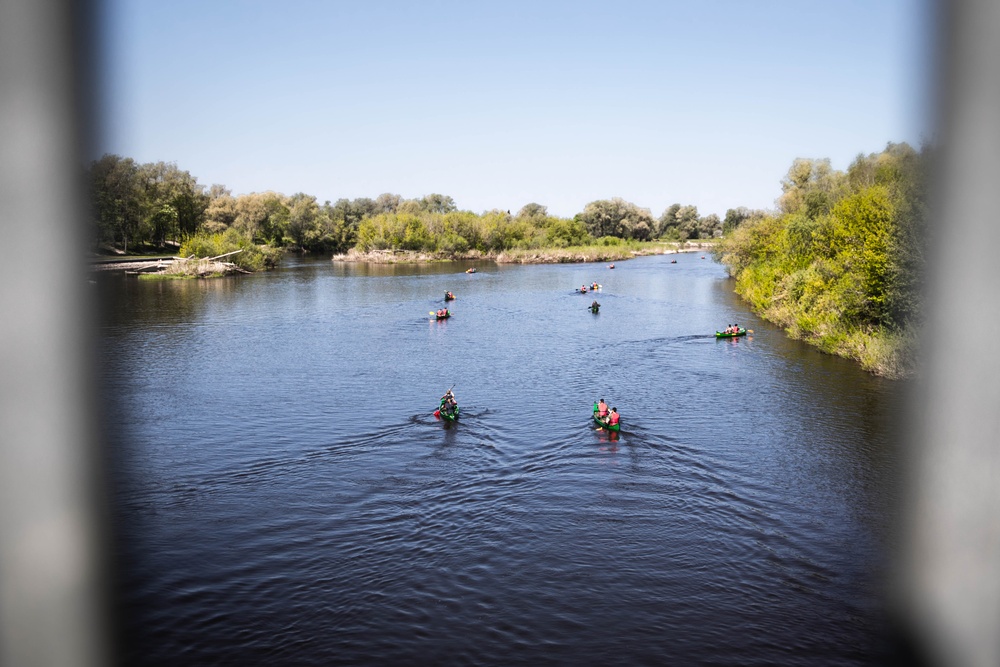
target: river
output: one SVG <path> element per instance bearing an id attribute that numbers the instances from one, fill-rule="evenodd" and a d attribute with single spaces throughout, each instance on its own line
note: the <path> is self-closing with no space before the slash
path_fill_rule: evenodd
<path id="1" fill-rule="evenodd" d="M 615 264 L 508 265 L 480 264 L 366 265 L 289 257 L 276 271 L 219 280 L 143 281 L 117 273 L 96 276 L 103 299 L 100 364 L 111 440 L 119 645 L 128 664 L 436 665 L 882 664 L 892 655 L 883 595 L 895 517 L 900 448 L 892 436 L 903 405 L 902 384 L 863 373 L 854 363 L 820 353 L 750 314 L 721 265 L 696 253 L 638 258 Z M 617 437 L 593 428 L 591 406 L 602 396 L 623 416 Z M 458 423 L 445 425 L 432 414 L 442 393 L 452 385 L 462 412 Z M 753 330 L 746 338 L 717 340 L 712 333 L 732 322 Z M 448 321 L 431 318 L 448 289 L 456 294 Z M 575 288 L 597 281 L 598 293 L 580 295 Z"/>

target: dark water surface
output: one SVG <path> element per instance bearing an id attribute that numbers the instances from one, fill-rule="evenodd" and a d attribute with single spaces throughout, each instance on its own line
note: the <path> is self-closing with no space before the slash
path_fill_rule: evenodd
<path id="1" fill-rule="evenodd" d="M 131 664 L 439 664 L 443 665 L 880 664 L 889 656 L 882 598 L 898 463 L 891 432 L 902 406 L 901 387 L 794 341 L 750 314 L 719 264 L 690 253 L 602 265 L 480 266 L 477 274 L 463 273 L 468 264 L 369 266 L 289 258 L 277 272 L 215 281 L 143 282 L 118 275 L 97 277 L 109 307 L 102 327 L 103 369 L 115 445 L 116 507 L 124 660 Z M 620 410 L 623 428 L 616 440 L 592 428 L 591 404 L 602 396 Z M 447 427 L 432 416 L 438 397 L 452 384 L 462 411 L 461 422 Z M 711 333 L 734 321 L 755 331 L 745 339 L 716 340 Z M 592 281 L 602 282 L 600 314 L 588 312 L 593 297 L 573 290 Z M 448 321 L 430 319 L 447 289 L 457 295 Z"/>

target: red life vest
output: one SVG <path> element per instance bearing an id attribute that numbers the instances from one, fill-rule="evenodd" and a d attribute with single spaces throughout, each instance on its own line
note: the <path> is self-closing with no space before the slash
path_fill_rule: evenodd
<path id="1" fill-rule="evenodd" d="M 610 414 L 609 423 L 610 425 L 614 425 L 618 424 L 620 418 L 619 413 L 615 412 L 614 412 Z"/>
<path id="2" fill-rule="evenodd" d="M 608 414 L 608 407 L 606 403 L 602 402 L 598 404 L 599 416 L 603 417 Z"/>

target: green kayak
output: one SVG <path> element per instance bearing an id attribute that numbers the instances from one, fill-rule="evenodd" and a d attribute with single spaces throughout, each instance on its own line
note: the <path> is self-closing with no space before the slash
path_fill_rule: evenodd
<path id="1" fill-rule="evenodd" d="M 442 402 L 441 406 L 438 411 L 439 416 L 447 421 L 453 422 L 458 420 L 459 416 L 460 410 L 459 406 L 455 405 L 453 411 L 446 411 L 444 408 L 444 403 Z"/>
<path id="2" fill-rule="evenodd" d="M 620 422 L 611 426 L 599 417 L 599 412 L 595 405 L 593 412 L 593 418 L 596 424 L 597 424 L 602 428 L 607 430 L 616 432 L 620 431 Z"/>
<path id="3" fill-rule="evenodd" d="M 746 335 L 747 331 L 745 328 L 741 328 L 738 332 L 733 333 L 715 332 L 715 336 L 718 338 L 724 338 L 737 337 Z"/>

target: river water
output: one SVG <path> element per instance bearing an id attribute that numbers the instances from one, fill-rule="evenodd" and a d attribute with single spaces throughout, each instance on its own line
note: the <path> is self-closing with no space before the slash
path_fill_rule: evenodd
<path id="1" fill-rule="evenodd" d="M 118 274 L 96 277 L 106 305 L 101 327 L 101 357 L 113 458 L 120 649 L 128 664 L 437 665 L 882 664 L 891 656 L 883 597 L 900 462 L 892 433 L 903 404 L 900 384 L 867 375 L 851 362 L 824 355 L 754 317 L 737 297 L 723 267 L 694 253 L 640 258 L 615 264 L 505 265 L 461 263 L 380 266 L 291 258 L 273 272 L 218 280 L 149 282 Z M 623 415 L 620 435 L 593 429 L 591 405 L 602 396 Z M 440 395 L 452 385 L 462 411 L 460 422 L 447 426 L 432 416 Z M 745 338 L 717 341 L 712 332 L 736 321 L 754 332 Z M 432 319 L 447 289 L 455 293 L 450 320 Z M 603 285 L 594 296 L 574 289 L 594 281 Z M 603 305 L 596 316 L 587 309 L 594 297 Z"/>

